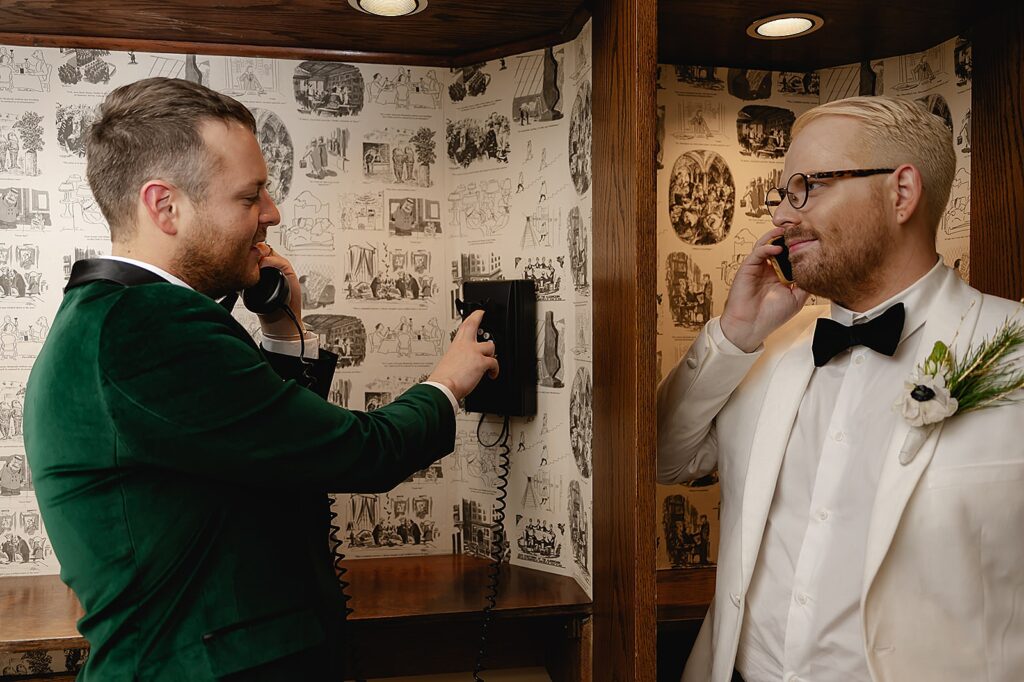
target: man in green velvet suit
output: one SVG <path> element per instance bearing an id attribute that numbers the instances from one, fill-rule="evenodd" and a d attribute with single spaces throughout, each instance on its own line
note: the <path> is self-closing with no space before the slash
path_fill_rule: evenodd
<path id="1" fill-rule="evenodd" d="M 265 243 L 267 232 L 281 217 L 267 191 L 267 169 L 255 136 L 254 117 L 238 102 L 186 81 L 152 78 L 117 89 L 106 100 L 87 141 L 88 180 L 111 228 L 114 259 L 76 264 L 68 290 L 28 383 L 25 410 L 25 442 L 43 518 L 62 569 L 61 578 L 74 590 L 86 611 L 78 626 L 92 647 L 81 680 L 313 680 L 341 678 L 344 601 L 333 573 L 326 532 L 328 510 L 325 492 L 383 492 L 453 450 L 456 400 L 466 395 L 486 372 L 497 373 L 493 344 L 475 341 L 480 316 L 469 317 L 429 379 L 373 413 L 350 412 L 324 401 L 334 364 L 326 352 L 305 373 L 297 351 L 318 354 L 315 334 L 300 338 L 301 289 L 292 265 Z M 257 282 L 261 265 L 280 269 L 290 285 L 294 323 L 283 311 L 261 316 L 263 350 L 216 300 Z M 314 375 L 318 394 L 299 384 Z"/>

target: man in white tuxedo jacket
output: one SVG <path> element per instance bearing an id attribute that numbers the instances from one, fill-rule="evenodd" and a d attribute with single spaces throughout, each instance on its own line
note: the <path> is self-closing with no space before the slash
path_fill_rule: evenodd
<path id="1" fill-rule="evenodd" d="M 658 388 L 658 478 L 663 484 L 689 480 L 719 469 L 722 499 L 716 594 L 684 672 L 685 682 L 867 681 L 882 682 L 1018 682 L 1024 679 L 1024 402 L 950 416 L 921 438 L 893 405 L 910 395 L 905 383 L 939 340 L 951 345 L 959 358 L 1022 309 L 1020 305 L 973 290 L 942 264 L 935 250 L 936 232 L 956 169 L 951 137 L 941 120 L 910 102 L 885 98 L 853 98 L 820 106 L 797 119 L 783 175 L 788 185 L 770 193 L 773 229 L 761 237 L 737 273 L 722 316 L 708 322 L 686 356 Z M 788 246 L 796 285 L 781 284 L 769 260 L 783 250 L 770 242 L 783 235 Z M 810 293 L 832 300 L 831 306 L 804 306 Z"/>

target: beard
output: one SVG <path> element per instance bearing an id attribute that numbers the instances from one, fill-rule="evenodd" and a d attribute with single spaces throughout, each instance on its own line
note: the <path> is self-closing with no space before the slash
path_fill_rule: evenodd
<path id="1" fill-rule="evenodd" d="M 255 285 L 259 280 L 259 268 L 251 262 L 250 250 L 254 243 L 253 239 L 230 241 L 201 210 L 196 216 L 196 227 L 186 240 L 175 262 L 178 276 L 199 292 L 216 299 Z"/>
<path id="2" fill-rule="evenodd" d="M 821 230 L 798 228 L 786 233 L 787 240 L 818 239 L 817 243 L 806 251 L 798 252 L 791 257 L 795 282 L 800 288 L 809 293 L 826 298 L 842 305 L 844 301 L 857 301 L 871 294 L 879 288 L 882 266 L 885 261 L 887 238 L 884 215 L 878 201 L 867 202 L 867 212 L 844 222 L 841 226 L 833 224 Z"/>

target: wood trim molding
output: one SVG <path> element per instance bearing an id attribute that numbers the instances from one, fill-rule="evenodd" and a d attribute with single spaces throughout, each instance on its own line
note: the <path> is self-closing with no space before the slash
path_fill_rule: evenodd
<path id="1" fill-rule="evenodd" d="M 593 45 L 593 229 L 594 337 L 615 342 L 594 344 L 594 650 L 600 663 L 594 670 L 594 680 L 654 680 L 656 675 L 655 534 L 655 291 L 656 286 L 655 158 L 657 0 L 599 0 L 594 3 Z"/>

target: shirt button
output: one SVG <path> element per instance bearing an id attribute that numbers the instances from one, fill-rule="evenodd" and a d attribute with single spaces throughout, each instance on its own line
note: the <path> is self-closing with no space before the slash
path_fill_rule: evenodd
<path id="1" fill-rule="evenodd" d="M 809 599 L 807 595 L 803 593 L 799 593 L 796 597 L 796 601 L 801 605 L 805 605 L 808 603 Z"/>
<path id="2" fill-rule="evenodd" d="M 801 682 L 801 678 L 796 675 L 797 674 L 791 673 L 787 673 L 784 678 L 784 682 Z"/>
<path id="3" fill-rule="evenodd" d="M 829 512 L 825 509 L 820 509 L 816 514 L 816 518 L 821 521 L 826 521 L 829 517 Z"/>
<path id="4" fill-rule="evenodd" d="M 838 442 L 842 442 L 845 438 L 845 434 L 841 431 L 837 431 L 834 435 L 834 439 Z"/>
<path id="5" fill-rule="evenodd" d="M 856 365 L 860 365 L 863 364 L 864 360 L 864 356 L 863 355 L 859 355 L 855 357 L 854 361 Z"/>
<path id="6" fill-rule="evenodd" d="M 730 598 L 732 602 L 735 606 L 739 607 L 740 603 L 740 597 L 739 593 L 730 593 Z"/>

